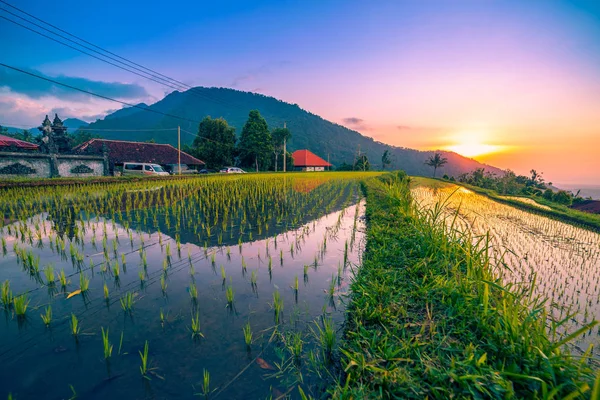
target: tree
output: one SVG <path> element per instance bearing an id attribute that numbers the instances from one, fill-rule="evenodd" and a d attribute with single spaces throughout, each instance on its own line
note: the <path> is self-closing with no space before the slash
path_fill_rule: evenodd
<path id="1" fill-rule="evenodd" d="M 434 179 L 436 174 L 437 169 L 441 167 L 446 164 L 447 164 L 448 160 L 439 153 L 436 153 L 428 159 L 425 163 L 425 164 L 434 168 L 433 175 Z"/>
<path id="2" fill-rule="evenodd" d="M 386 149 L 383 154 L 381 159 L 382 165 L 382 169 L 385 170 L 387 165 L 390 165 L 391 163 L 390 155 L 389 150 Z"/>
<path id="3" fill-rule="evenodd" d="M 370 164 L 366 155 L 361 155 L 357 160 L 355 164 L 354 165 L 354 170 L 370 171 Z"/>
<path id="4" fill-rule="evenodd" d="M 235 128 L 229 126 L 226 120 L 222 118 L 216 119 L 212 119 L 209 115 L 203 119 L 199 125 L 197 137 L 193 141 L 192 154 L 206 163 L 206 168 L 219 169 L 225 166 L 232 165 L 234 161 L 236 136 L 235 135 Z"/>
<path id="5" fill-rule="evenodd" d="M 283 152 L 284 143 L 288 141 L 291 137 L 291 132 L 286 128 L 275 128 L 271 133 L 275 157 L 275 172 L 277 172 L 278 166 L 278 158 L 279 154 Z"/>
<path id="6" fill-rule="evenodd" d="M 238 146 L 240 158 L 242 165 L 247 166 L 254 164 L 257 172 L 261 169 L 267 169 L 269 165 L 270 155 L 273 150 L 273 144 L 266 120 L 260 114 L 258 110 L 250 111 L 248 119 L 242 130 Z"/>
<path id="7" fill-rule="evenodd" d="M 84 130 L 78 130 L 74 133 L 69 135 L 70 143 L 70 147 L 73 148 L 88 141 L 92 139 L 99 138 L 102 136 L 88 132 Z"/>
<path id="8" fill-rule="evenodd" d="M 553 197 L 553 201 L 560 204 L 568 206 L 572 204 L 573 200 L 573 198 L 571 194 L 563 190 L 559 190 Z"/>

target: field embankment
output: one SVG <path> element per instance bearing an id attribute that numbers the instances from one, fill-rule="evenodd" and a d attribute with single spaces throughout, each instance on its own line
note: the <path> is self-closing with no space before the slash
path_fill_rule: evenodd
<path id="1" fill-rule="evenodd" d="M 507 284 L 494 274 L 488 250 L 489 242 L 486 237 L 474 238 L 469 231 L 448 230 L 441 208 L 419 209 L 412 200 L 408 182 L 389 174 L 380 178 L 367 180 L 364 186 L 367 198 L 367 244 L 362 264 L 351 287 L 352 293 L 347 315 L 347 327 L 342 349 L 342 363 L 348 378 L 335 389 L 334 396 L 340 398 L 546 398 L 595 398 L 600 390 L 585 356 L 576 360 L 567 353 L 563 345 L 570 337 L 555 343 L 549 337 L 544 300 L 534 296 L 531 288 Z"/>

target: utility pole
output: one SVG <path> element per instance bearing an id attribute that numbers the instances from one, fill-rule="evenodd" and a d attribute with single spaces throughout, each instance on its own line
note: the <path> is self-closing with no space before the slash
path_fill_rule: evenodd
<path id="1" fill-rule="evenodd" d="M 180 177 L 181 175 L 181 156 L 180 137 L 180 126 L 178 126 L 178 173 Z"/>
<path id="2" fill-rule="evenodd" d="M 284 139 L 284 147 L 283 164 L 283 171 L 285 174 L 286 170 L 286 162 L 287 154 L 286 145 L 287 139 Z M 286 123 L 284 120 L 284 129 L 286 129 Z"/>

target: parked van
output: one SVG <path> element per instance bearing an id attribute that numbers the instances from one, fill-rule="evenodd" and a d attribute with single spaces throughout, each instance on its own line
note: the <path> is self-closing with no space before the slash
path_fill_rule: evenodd
<path id="1" fill-rule="evenodd" d="M 141 176 L 148 175 L 170 175 L 161 166 L 157 164 L 145 163 L 139 163 L 127 162 L 123 164 L 123 175 L 137 175 Z"/>

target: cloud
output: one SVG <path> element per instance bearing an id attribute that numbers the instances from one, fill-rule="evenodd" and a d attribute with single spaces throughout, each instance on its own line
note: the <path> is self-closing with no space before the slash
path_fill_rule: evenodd
<path id="1" fill-rule="evenodd" d="M 33 99 L 37 99 L 50 96 L 69 101 L 79 101 L 77 102 L 89 101 L 93 96 L 56 84 L 52 82 L 24 74 L 20 72 L 2 68 L 0 71 L 0 86 L 9 88 L 11 92 L 23 94 Z M 60 75 L 56 77 L 52 77 L 44 74 L 36 70 L 23 68 L 27 71 L 47 79 L 51 79 L 81 89 L 108 97 L 127 100 L 134 99 L 140 99 L 148 97 L 149 95 L 145 88 L 137 84 L 114 82 L 95 81 L 84 78 Z"/>
<path id="2" fill-rule="evenodd" d="M 402 125 L 398 125 L 397 128 L 399 130 L 411 130 L 412 128 L 410 126 Z"/>
<path id="3" fill-rule="evenodd" d="M 359 125 L 363 123 L 364 121 L 365 120 L 355 117 L 347 117 L 349 118 L 345 118 L 342 120 L 345 124 L 354 125 Z"/>
<path id="4" fill-rule="evenodd" d="M 342 119 L 343 124 L 352 129 L 359 131 L 367 131 L 372 129 L 365 123 L 365 120 L 357 117 L 348 117 Z"/>

